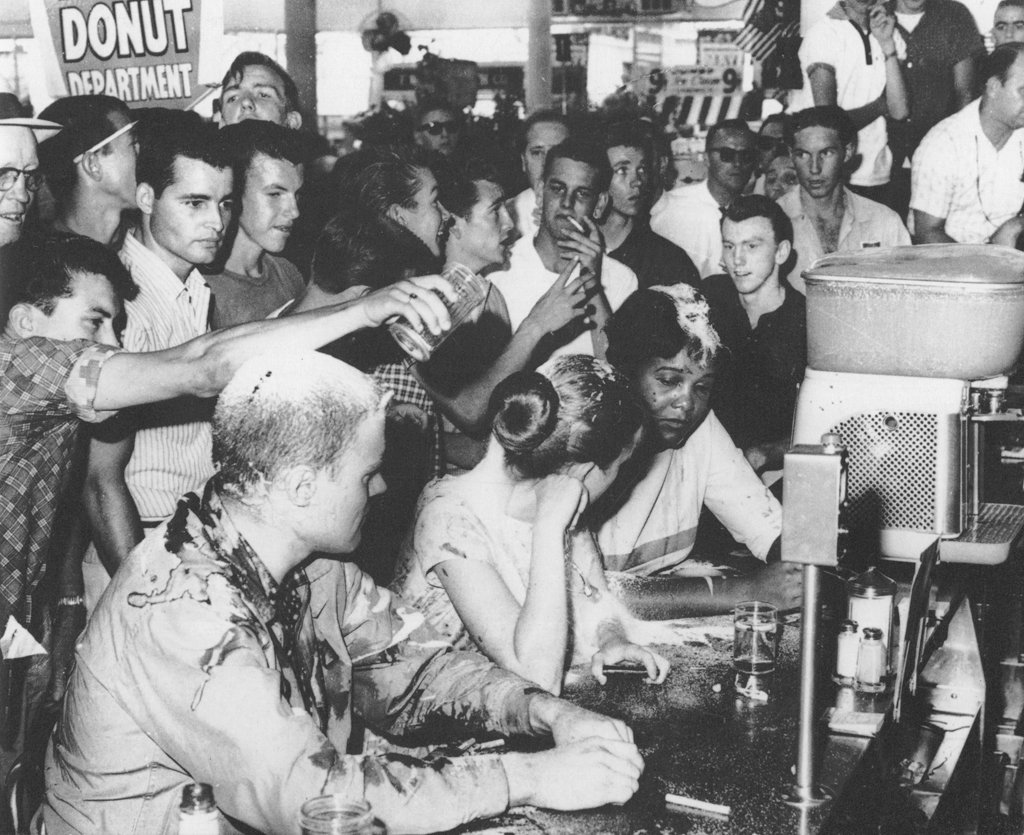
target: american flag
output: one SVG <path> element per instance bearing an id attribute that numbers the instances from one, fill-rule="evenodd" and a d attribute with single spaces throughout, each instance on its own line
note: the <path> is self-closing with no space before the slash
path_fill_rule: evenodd
<path id="1" fill-rule="evenodd" d="M 786 3 L 778 0 L 747 0 L 742 17 L 744 25 L 733 42 L 756 60 L 763 61 L 772 55 L 779 40 L 797 35 L 799 31 L 799 20 L 791 17 L 787 14 Z"/>

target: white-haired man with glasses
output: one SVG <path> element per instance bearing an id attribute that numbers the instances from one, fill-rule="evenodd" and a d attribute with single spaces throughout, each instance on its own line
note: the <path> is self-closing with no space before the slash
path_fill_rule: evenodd
<path id="1" fill-rule="evenodd" d="M 983 87 L 982 95 L 962 110 L 940 122 L 926 135 L 913 158 L 911 208 L 915 243 L 993 243 L 1013 246 L 1024 228 L 1024 219 L 1020 215 L 1024 201 L 1024 95 L 1024 43 L 1005 43 L 981 60 L 979 77 Z"/>

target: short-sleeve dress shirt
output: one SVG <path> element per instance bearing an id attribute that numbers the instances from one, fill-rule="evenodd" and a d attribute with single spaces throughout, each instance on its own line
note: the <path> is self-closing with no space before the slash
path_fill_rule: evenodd
<path id="1" fill-rule="evenodd" d="M 1024 202 L 1024 184 L 1020 181 L 1024 170 L 1024 129 L 1015 130 L 1002 148 L 997 150 L 982 131 L 980 120 L 980 98 L 938 123 L 924 138 L 913 158 L 911 208 L 945 220 L 944 231 L 959 243 L 981 243 L 986 241 L 1001 224 L 1019 212 Z"/>

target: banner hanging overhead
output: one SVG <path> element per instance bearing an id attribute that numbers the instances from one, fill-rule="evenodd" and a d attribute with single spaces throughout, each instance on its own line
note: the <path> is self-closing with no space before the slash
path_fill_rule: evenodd
<path id="1" fill-rule="evenodd" d="M 88 94 L 103 94 L 120 98 L 132 106 L 188 107 L 207 92 L 207 84 L 219 84 L 216 64 L 223 31 L 223 0 L 100 0 L 92 2 L 70 2 L 66 0 L 31 0 L 32 25 L 43 60 L 48 91 L 53 97 Z"/>

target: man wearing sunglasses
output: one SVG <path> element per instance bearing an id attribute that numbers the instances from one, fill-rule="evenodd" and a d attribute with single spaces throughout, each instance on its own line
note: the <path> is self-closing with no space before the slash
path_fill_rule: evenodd
<path id="1" fill-rule="evenodd" d="M 438 154 L 446 159 L 451 158 L 457 149 L 461 135 L 461 124 L 458 113 L 450 106 L 441 102 L 426 102 L 419 109 L 413 136 L 415 143 L 429 152 Z"/>
<path id="2" fill-rule="evenodd" d="M 62 125 L 64 129 L 57 135 L 41 143 L 39 150 L 40 162 L 50 190 L 56 202 L 56 212 L 53 223 L 54 230 L 82 235 L 118 249 L 123 241 L 126 226 L 122 213 L 137 208 L 135 171 L 137 144 L 134 132 L 135 122 L 127 105 L 119 99 L 103 95 L 82 95 L 59 99 L 43 111 L 42 117 Z"/>
<path id="3" fill-rule="evenodd" d="M 686 251 L 698 269 L 701 278 L 720 273 L 722 269 L 721 211 L 745 191 L 757 163 L 756 137 L 744 120 L 730 119 L 718 123 L 709 130 L 706 141 L 708 175 L 706 180 L 696 184 L 679 186 L 664 194 L 651 210 L 651 228 Z"/>

